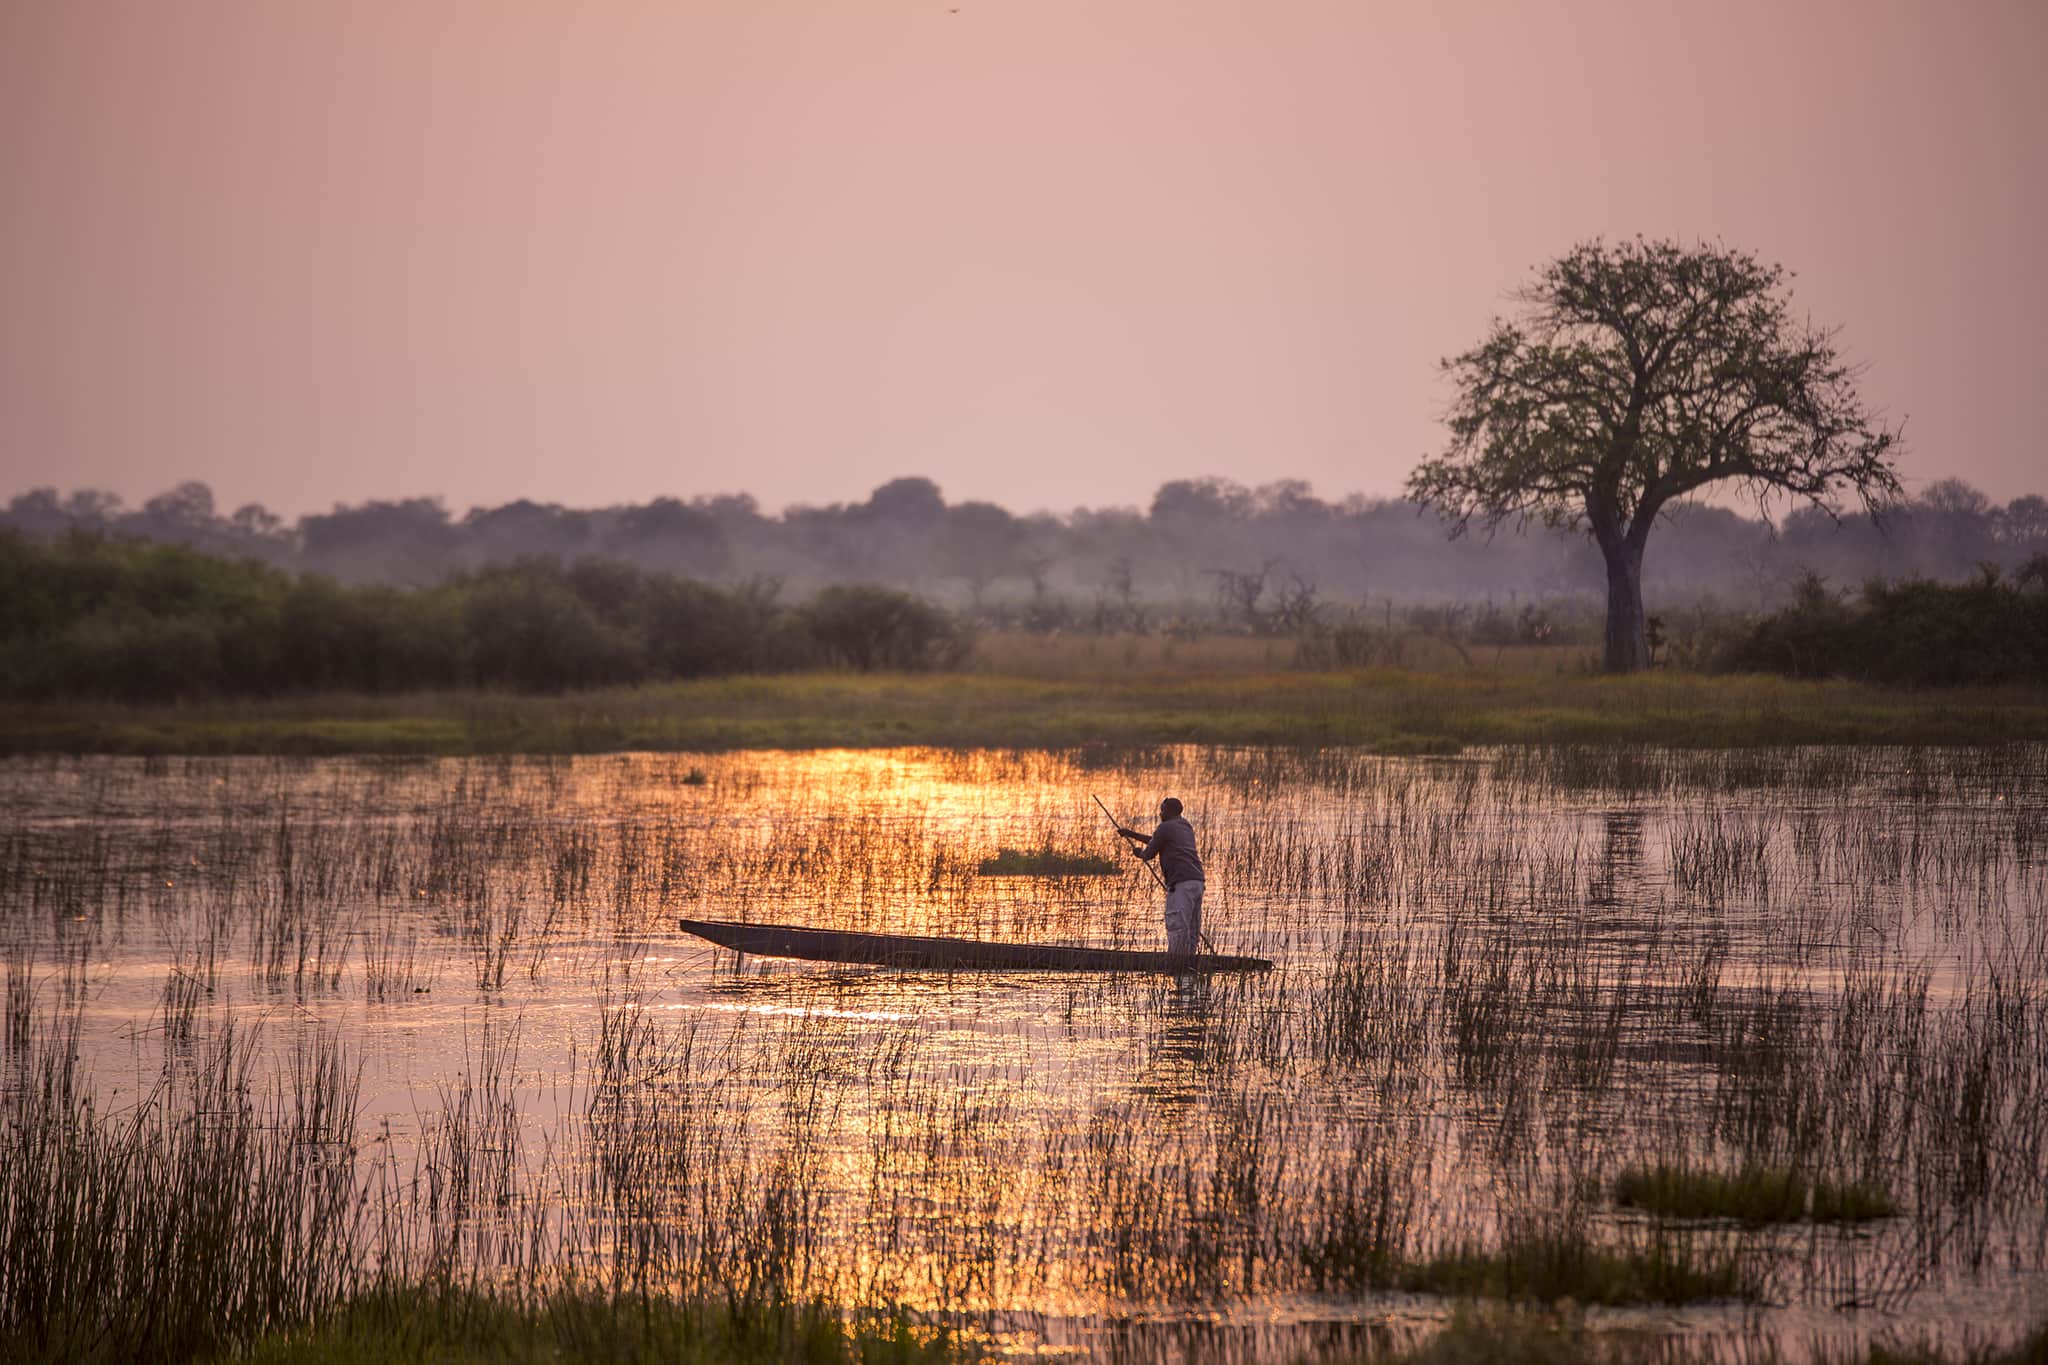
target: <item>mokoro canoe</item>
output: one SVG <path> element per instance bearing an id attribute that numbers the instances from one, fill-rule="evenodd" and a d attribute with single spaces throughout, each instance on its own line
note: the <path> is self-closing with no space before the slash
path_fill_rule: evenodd
<path id="1" fill-rule="evenodd" d="M 1162 952 L 994 942 L 948 938 L 822 930 L 780 925 L 681 920 L 681 930 L 734 950 L 761 956 L 939 970 L 1024 970 L 1207 973 L 1270 970 L 1272 962 L 1254 957 L 1202 954 L 1190 956 Z"/>

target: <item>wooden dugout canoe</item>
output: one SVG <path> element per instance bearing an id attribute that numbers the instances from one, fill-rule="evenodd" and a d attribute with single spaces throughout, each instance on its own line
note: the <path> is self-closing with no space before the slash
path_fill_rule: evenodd
<path id="1" fill-rule="evenodd" d="M 935 970 L 1022 970 L 1183 973 L 1210 973 L 1270 970 L 1272 962 L 1254 957 L 1205 954 L 1185 956 L 1162 952 L 994 942 L 949 938 L 810 929 L 792 926 L 681 919 L 681 930 L 728 948 L 761 956 Z"/>

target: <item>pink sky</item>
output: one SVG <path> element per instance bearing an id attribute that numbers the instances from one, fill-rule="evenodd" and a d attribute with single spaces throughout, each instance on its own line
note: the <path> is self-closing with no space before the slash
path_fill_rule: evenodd
<path id="1" fill-rule="evenodd" d="M 110 487 L 134 501 L 188 477 L 290 514 L 373 497 L 443 495 L 455 509 L 525 497 L 579 505 L 744 490 L 767 506 L 856 499 L 890 476 L 927 474 L 955 501 L 984 497 L 1020 510 L 1143 502 L 1168 477 L 1307 478 L 1326 496 L 1390 492 L 1441 438 L 1437 357 L 1472 344 L 1532 266 L 1595 234 L 1721 239 L 1795 270 L 1797 302 L 1866 365 L 1865 395 L 1908 428 L 1908 487 L 1959 474 L 2001 499 L 2048 488 L 2037 410 L 2048 308 L 2048 6 L 2040 3 L 1251 3 L 1247 0 L 606 0 L 5 0 L 0 23 L 0 498 L 37 485 Z"/>

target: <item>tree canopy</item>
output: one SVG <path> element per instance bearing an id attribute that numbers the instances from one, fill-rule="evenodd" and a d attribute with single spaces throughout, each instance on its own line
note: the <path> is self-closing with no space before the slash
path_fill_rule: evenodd
<path id="1" fill-rule="evenodd" d="M 1440 508 L 1458 533 L 1476 521 L 1490 529 L 1511 519 L 1584 529 L 1607 561 L 1609 586 L 1607 666 L 1619 672 L 1649 662 L 1641 598 L 1641 564 L 1650 528 L 1666 507 L 1709 484 L 1731 481 L 1763 505 L 1777 492 L 1835 511 L 1845 491 L 1877 509 L 1901 491 L 1893 461 L 1900 433 L 1866 409 L 1833 334 L 1794 317 L 1786 295 L 1784 270 L 1737 249 L 1638 240 L 1584 243 L 1546 266 L 1516 296 L 1521 316 L 1496 320 L 1482 344 L 1441 364 L 1457 390 L 1447 418 L 1451 438 L 1443 454 L 1420 463 L 1407 481 L 1410 496 Z"/>

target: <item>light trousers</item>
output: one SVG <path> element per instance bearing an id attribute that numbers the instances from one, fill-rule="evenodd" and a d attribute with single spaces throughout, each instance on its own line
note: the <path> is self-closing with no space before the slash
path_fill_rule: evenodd
<path id="1" fill-rule="evenodd" d="M 1201 907 L 1206 883 L 1199 880 L 1186 880 L 1175 884 L 1168 893 L 1165 906 L 1164 919 L 1169 952 L 1176 955 L 1192 955 L 1197 952 L 1200 940 Z"/>

